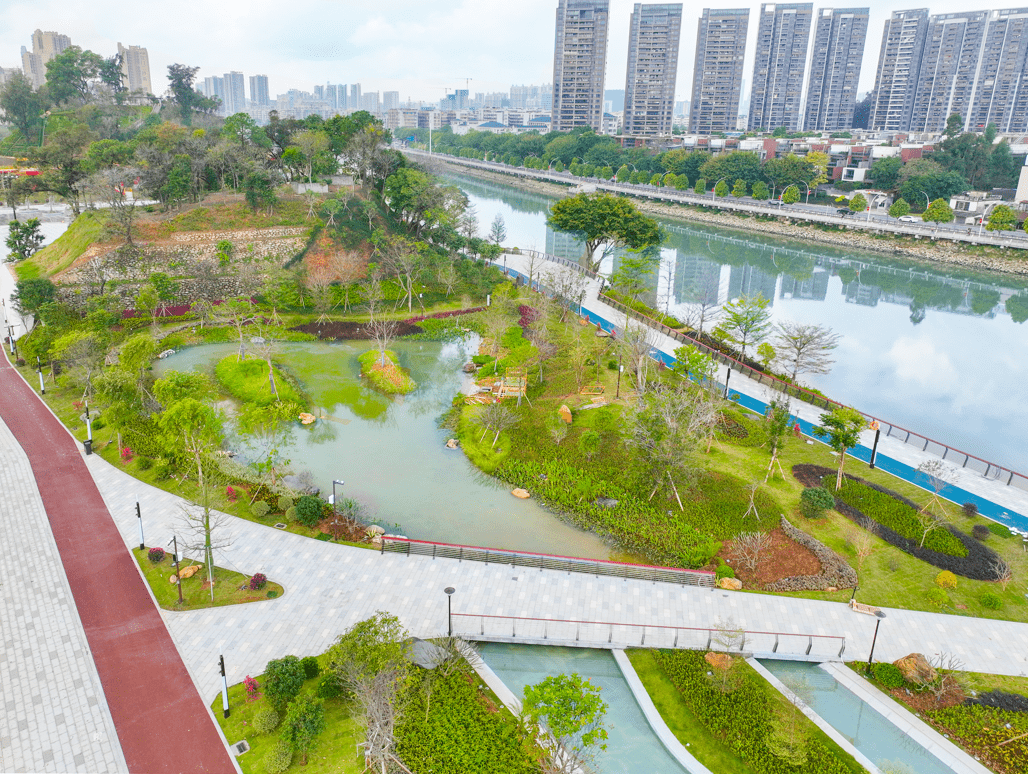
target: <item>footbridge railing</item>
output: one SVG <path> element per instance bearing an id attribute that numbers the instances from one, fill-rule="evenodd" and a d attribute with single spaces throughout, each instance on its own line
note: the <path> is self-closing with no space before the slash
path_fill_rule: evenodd
<path id="1" fill-rule="evenodd" d="M 561 644 L 603 648 L 643 647 L 757 653 L 771 653 L 818 661 L 841 659 L 846 647 L 845 636 L 698 627 L 496 615 L 454 612 L 452 616 L 454 633 L 469 639 L 492 641 Z"/>
<path id="2" fill-rule="evenodd" d="M 401 536 L 383 535 L 379 552 L 385 552 L 453 559 L 460 561 L 472 561 L 541 570 L 552 570 L 628 579 L 713 588 L 716 574 L 709 571 L 669 568 L 604 560 L 579 558 L 528 552 L 523 552 L 463 545 L 414 540 Z"/>

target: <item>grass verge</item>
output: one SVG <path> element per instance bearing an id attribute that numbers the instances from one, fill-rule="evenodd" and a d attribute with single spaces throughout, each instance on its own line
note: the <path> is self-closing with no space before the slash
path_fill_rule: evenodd
<path id="1" fill-rule="evenodd" d="M 133 548 L 132 552 L 159 604 L 163 609 L 184 611 L 261 601 L 281 597 L 285 591 L 281 585 L 270 581 L 259 591 L 249 591 L 249 576 L 216 566 L 214 570 L 214 599 L 212 602 L 207 582 L 206 567 L 191 577 L 182 580 L 183 604 L 179 605 L 177 587 L 168 580 L 176 571 L 171 553 L 167 553 L 161 563 L 154 564 L 147 558 L 148 549 Z M 181 565 L 183 569 L 196 563 L 183 558 Z"/>

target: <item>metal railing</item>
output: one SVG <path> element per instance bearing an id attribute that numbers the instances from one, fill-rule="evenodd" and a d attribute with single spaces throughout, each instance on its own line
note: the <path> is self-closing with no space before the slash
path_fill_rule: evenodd
<path id="1" fill-rule="evenodd" d="M 840 635 L 757 631 L 664 625 L 498 615 L 453 612 L 454 633 L 470 639 L 501 641 L 551 642 L 614 648 L 633 647 L 672 648 L 778 654 L 808 657 L 819 661 L 842 658 L 846 646 L 845 637 Z"/>
<path id="2" fill-rule="evenodd" d="M 528 552 L 523 552 L 427 541 L 414 540 L 400 536 L 385 535 L 382 539 L 380 553 L 387 552 L 443 558 L 472 561 L 533 569 L 580 573 L 601 576 L 711 588 L 714 584 L 715 574 L 708 571 L 671 568 L 616 562 L 608 560 L 588 559 Z"/>

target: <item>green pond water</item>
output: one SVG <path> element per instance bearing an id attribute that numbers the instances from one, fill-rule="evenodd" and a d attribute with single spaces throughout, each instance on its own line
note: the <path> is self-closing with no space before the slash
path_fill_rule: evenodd
<path id="1" fill-rule="evenodd" d="M 306 428 L 297 422 L 291 430 L 289 443 L 281 450 L 294 473 L 309 470 L 325 496 L 331 494 L 333 478 L 346 482 L 339 495 L 357 499 L 367 507 L 370 520 L 415 539 L 592 558 L 608 558 L 612 553 L 599 537 L 567 524 L 533 500 L 519 500 L 511 495 L 508 487 L 476 470 L 461 451 L 444 447 L 452 432 L 438 428 L 438 418 L 448 409 L 454 396 L 469 379 L 460 369 L 477 347 L 477 340 L 470 343 L 396 342 L 392 347 L 419 387 L 407 396 L 393 398 L 382 395 L 360 380 L 358 356 L 369 349 L 368 342 L 310 342 L 281 344 L 275 359 L 311 398 L 315 413 L 329 416 Z M 184 349 L 155 364 L 155 373 L 200 369 L 212 373 L 215 362 L 237 351 L 236 344 L 210 344 Z M 244 441 L 233 433 L 229 422 L 228 446 L 239 453 L 244 462 L 249 451 Z"/>

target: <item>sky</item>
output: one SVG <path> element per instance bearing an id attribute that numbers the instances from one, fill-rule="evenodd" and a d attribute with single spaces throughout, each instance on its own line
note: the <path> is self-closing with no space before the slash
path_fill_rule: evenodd
<path id="1" fill-rule="evenodd" d="M 361 83 L 363 91 L 399 91 L 401 100 L 436 101 L 459 87 L 475 92 L 509 91 L 510 85 L 551 83 L 556 0 L 435 0 L 426 3 L 407 0 L 204 0 L 163 0 L 156 2 L 110 0 L 70 3 L 65 0 L 0 0 L 0 67 L 20 66 L 20 46 L 30 47 L 32 33 L 36 28 L 68 34 L 74 44 L 106 56 L 116 53 L 118 43 L 147 47 L 154 93 L 164 93 L 168 64 L 179 63 L 200 67 L 198 79 L 237 70 L 247 75 L 268 74 L 271 97 L 295 87 L 310 92 L 317 83 Z M 634 3 L 629 0 L 611 0 L 605 89 L 624 89 L 629 22 Z M 873 1 L 859 89 L 867 92 L 873 85 L 884 22 L 892 11 L 923 6 Z M 675 99 L 688 99 L 692 86 L 697 23 L 704 4 L 685 4 Z M 746 73 L 749 82 L 759 4 L 725 2 L 710 7 L 751 7 Z M 960 1 L 948 0 L 927 5 L 934 14 L 968 10 Z M 1022 2 L 987 4 L 989 9 L 1024 7 L 1028 0 Z M 814 4 L 814 8 L 844 7 L 848 4 Z"/>

